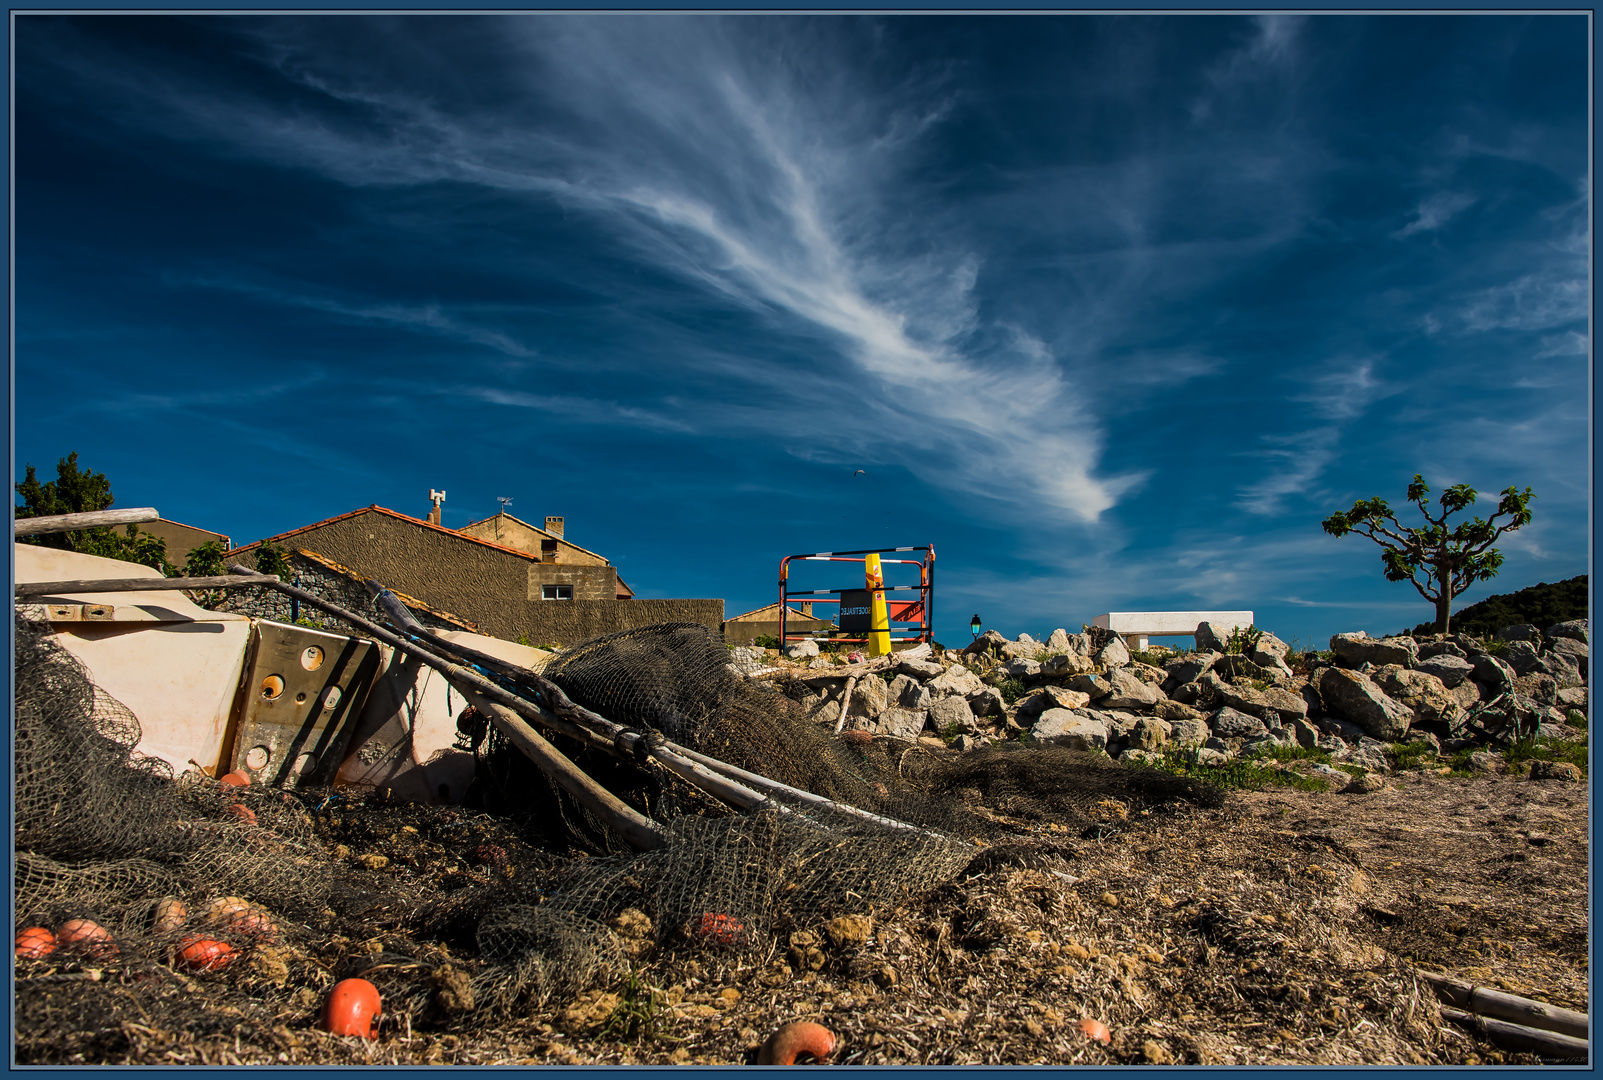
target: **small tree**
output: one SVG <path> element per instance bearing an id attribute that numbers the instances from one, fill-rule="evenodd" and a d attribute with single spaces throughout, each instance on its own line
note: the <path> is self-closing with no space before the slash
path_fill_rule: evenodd
<path id="1" fill-rule="evenodd" d="M 14 486 L 23 503 L 13 508 L 16 519 L 99 511 L 111 508 L 115 499 L 105 474 L 79 468 L 77 452 L 57 461 L 57 480 L 39 483 L 34 465 L 27 465 L 24 480 Z M 110 526 L 20 538 L 22 542 L 137 563 L 155 568 L 170 576 L 176 571 L 166 558 L 165 541 L 130 524 L 122 534 Z"/>
<path id="2" fill-rule="evenodd" d="M 1527 504 L 1535 497 L 1528 486 L 1522 493 L 1513 486 L 1503 491 L 1497 510 L 1488 521 L 1477 517 L 1448 529 L 1447 518 L 1473 504 L 1478 492 L 1466 485 L 1455 485 L 1440 494 L 1441 514 L 1433 517 L 1425 502 L 1430 489 L 1417 473 L 1407 491 L 1407 499 L 1417 505 L 1428 524 L 1415 528 L 1402 526 L 1383 499 L 1357 500 L 1350 510 L 1333 514 L 1322 522 L 1325 531 L 1338 538 L 1352 531 L 1370 538 L 1383 548 L 1383 565 L 1387 581 L 1410 581 L 1421 595 L 1435 605 L 1437 633 L 1449 632 L 1451 601 L 1473 583 L 1494 578 L 1503 562 L 1502 553 L 1490 547 L 1501 535 L 1529 523 L 1532 516 Z M 1500 526 L 1495 522 L 1506 514 L 1510 518 Z"/>

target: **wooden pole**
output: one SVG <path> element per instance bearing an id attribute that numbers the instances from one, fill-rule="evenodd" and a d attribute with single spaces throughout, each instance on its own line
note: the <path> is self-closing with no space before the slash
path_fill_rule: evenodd
<path id="1" fill-rule="evenodd" d="M 1479 1015 L 1492 1017 L 1519 1025 L 1551 1031 L 1583 1040 L 1589 1036 L 1589 1018 L 1587 1014 L 1483 987 L 1467 981 L 1433 973 L 1419 972 L 1420 977 L 1431 985 L 1442 1002 Z"/>
<path id="2" fill-rule="evenodd" d="M 1551 1031 L 1534 1028 L 1456 1009 L 1444 1005 L 1440 1010 L 1444 1019 L 1477 1030 L 1484 1030 L 1488 1038 L 1507 1049 L 1525 1051 L 1548 1057 L 1585 1060 L 1589 1058 L 1590 1044 L 1585 1038 L 1576 1038 Z"/>
<path id="3" fill-rule="evenodd" d="M 138 592 L 215 589 L 249 585 L 270 585 L 280 583 L 277 575 L 261 575 L 247 570 L 247 575 L 237 575 L 198 577 L 152 577 L 16 583 L 13 594 L 17 597 L 115 592 Z"/>
<path id="4" fill-rule="evenodd" d="M 133 524 L 161 520 L 156 508 L 144 507 L 25 518 L 14 521 L 14 535 L 19 536 L 29 536 L 127 524 Z"/>

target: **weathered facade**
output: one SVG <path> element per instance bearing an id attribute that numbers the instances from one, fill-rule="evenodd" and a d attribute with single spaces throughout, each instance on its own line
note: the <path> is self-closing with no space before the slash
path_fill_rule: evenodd
<path id="1" fill-rule="evenodd" d="M 218 541 L 226 549 L 231 546 L 231 540 L 227 535 L 163 519 L 155 521 L 140 523 L 137 527 L 140 532 L 159 538 L 165 542 L 165 555 L 168 561 L 179 567 L 183 567 L 192 551 L 203 544 L 212 541 Z"/>
<path id="2" fill-rule="evenodd" d="M 477 626 L 480 632 L 511 641 L 522 640 L 535 645 L 568 645 L 598 634 L 665 621 L 687 620 L 721 628 L 724 602 L 718 599 L 676 600 L 617 599 L 616 572 L 613 567 L 542 562 L 540 556 L 374 506 L 268 538 L 269 542 L 297 551 L 307 551 Z M 228 552 L 228 562 L 255 566 L 256 543 Z M 546 585 L 569 585 L 572 598 L 546 599 Z"/>

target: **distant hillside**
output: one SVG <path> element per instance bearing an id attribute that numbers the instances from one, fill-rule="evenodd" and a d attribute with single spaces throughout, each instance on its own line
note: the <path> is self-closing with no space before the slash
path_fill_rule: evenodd
<path id="1" fill-rule="evenodd" d="M 1450 629 L 1485 637 L 1506 626 L 1528 623 L 1543 629 L 1560 622 L 1588 617 L 1589 584 L 1587 574 L 1552 584 L 1542 583 L 1508 594 L 1493 595 L 1452 614 Z M 1435 624 L 1433 620 L 1419 625 L 1404 633 L 1427 635 L 1434 633 Z"/>

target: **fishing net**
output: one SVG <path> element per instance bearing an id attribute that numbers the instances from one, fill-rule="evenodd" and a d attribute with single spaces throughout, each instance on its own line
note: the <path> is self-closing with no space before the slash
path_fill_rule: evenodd
<path id="1" fill-rule="evenodd" d="M 975 860 L 1020 844 L 1043 819 L 1074 830 L 1103 827 L 1145 807 L 1214 797 L 1192 782 L 1059 748 L 1016 748 L 959 755 L 853 732 L 840 738 L 775 689 L 741 673 L 719 637 L 699 624 L 669 624 L 613 634 L 559 653 L 544 672 L 575 702 L 629 727 L 657 731 L 686 747 L 830 800 L 829 804 L 771 800 L 740 814 L 660 767 L 612 757 L 557 734 L 550 739 L 601 785 L 662 825 L 668 843 L 638 854 L 467 709 L 459 721 L 463 747 L 475 751 L 479 774 L 464 806 L 426 807 L 332 790 L 237 788 L 139 756 L 139 720 L 99 688 L 44 624 L 16 622 L 16 930 L 52 930 L 55 948 L 18 958 L 18 1031 L 80 1026 L 110 1009 L 149 1025 L 194 1025 L 173 1015 L 196 992 L 264 1031 L 308 1021 L 333 981 L 359 975 L 377 984 L 385 1004 L 381 1031 L 432 1025 L 462 1030 L 565 1004 L 626 977 L 640 964 L 671 955 L 726 959 L 770 953 L 796 933 L 842 917 L 878 917 L 956 877 Z M 37 1052 L 19 1035 L 19 1060 L 59 1060 L 60 1038 Z M 104 1055 L 87 1033 L 73 1046 L 81 1053 Z"/>

